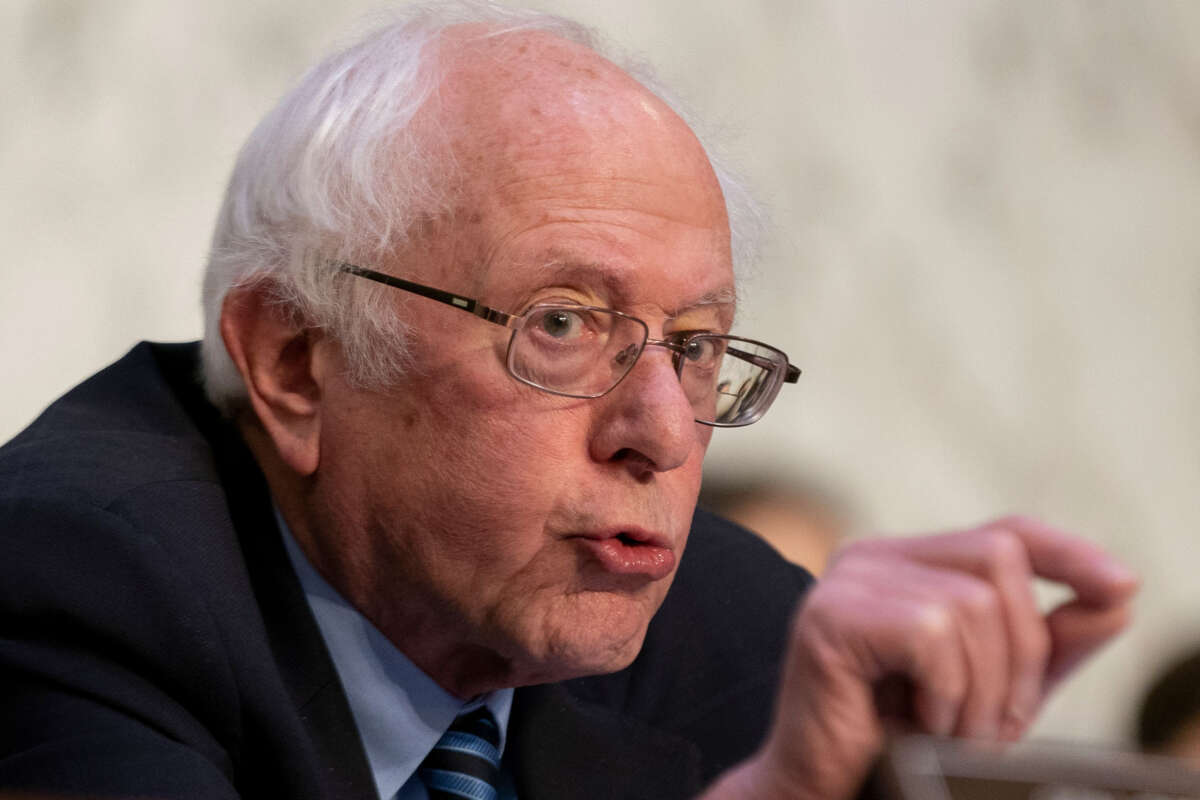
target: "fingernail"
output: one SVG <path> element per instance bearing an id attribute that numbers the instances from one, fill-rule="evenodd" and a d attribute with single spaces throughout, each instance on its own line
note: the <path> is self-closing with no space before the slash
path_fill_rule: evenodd
<path id="1" fill-rule="evenodd" d="M 1141 583 L 1141 576 L 1115 559 L 1110 559 L 1100 569 L 1100 578 L 1113 589 L 1123 591 L 1135 591 Z"/>
<path id="2" fill-rule="evenodd" d="M 1022 737 L 1033 713 L 1025 714 L 1025 708 L 1032 708 L 1032 704 L 1028 706 L 1014 701 L 1006 709 L 1000 727 L 1000 737 L 1007 741 L 1014 741 Z"/>
<path id="3" fill-rule="evenodd" d="M 1008 715 L 1001 724 L 1000 737 L 1003 741 L 1015 741 L 1021 738 L 1024 733 L 1026 725 L 1024 720 L 1014 716 Z"/>

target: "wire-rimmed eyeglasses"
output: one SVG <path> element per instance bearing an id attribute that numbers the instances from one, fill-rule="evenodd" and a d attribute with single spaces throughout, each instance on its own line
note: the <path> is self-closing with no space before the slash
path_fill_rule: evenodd
<path id="1" fill-rule="evenodd" d="M 535 305 L 519 315 L 498 311 L 465 297 L 341 261 L 333 265 L 341 271 L 445 303 L 512 330 L 506 357 L 507 369 L 516 380 L 555 395 L 578 398 L 596 398 L 607 394 L 628 374 L 647 346 L 662 346 L 671 352 L 674 367 L 698 423 L 719 427 L 746 426 L 762 418 L 784 383 L 795 383 L 801 373 L 781 350 L 753 340 L 705 331 L 682 331 L 662 340 L 649 338 L 649 329 L 644 321 L 610 308 L 558 303 Z"/>

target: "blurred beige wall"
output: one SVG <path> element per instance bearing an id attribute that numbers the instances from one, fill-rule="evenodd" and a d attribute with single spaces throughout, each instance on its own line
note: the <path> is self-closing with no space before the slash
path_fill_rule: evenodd
<path id="1" fill-rule="evenodd" d="M 1025 510 L 1094 536 L 1143 571 L 1145 585 L 1136 626 L 1054 699 L 1036 733 L 1053 737 L 1116 740 L 1122 738 L 1141 679 L 1158 656 L 1200 635 L 1200 559 L 1193 544 L 1200 528 L 1200 224 L 1200 3 L 1096 0 L 889 3 L 860 0 L 561 0 L 536 3 L 598 26 L 618 45 L 647 55 L 698 111 L 728 133 L 741 166 L 773 210 L 774 239 L 748 292 L 740 330 L 783 346 L 806 373 L 761 425 L 716 434 L 709 468 L 719 476 L 814 477 L 854 500 L 866 528 L 900 532 L 971 523 L 1001 512 Z M 190 339 L 199 334 L 198 286 L 210 228 L 234 154 L 256 120 L 310 61 L 343 38 L 373 1 L 6 0 L 0 7 L 0 181 L 0 343 L 4 378 L 0 439 L 15 433 L 57 394 L 143 339 Z"/>

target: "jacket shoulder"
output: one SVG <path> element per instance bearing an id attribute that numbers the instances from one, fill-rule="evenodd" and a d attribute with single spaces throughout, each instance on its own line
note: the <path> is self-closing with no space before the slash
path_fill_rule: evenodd
<path id="1" fill-rule="evenodd" d="M 177 480 L 217 482 L 210 448 L 199 430 L 188 406 L 204 407 L 193 399 L 202 397 L 194 370 L 194 345 L 161 345 L 141 343 L 124 357 L 74 388 L 50 405 L 33 423 L 0 449 L 0 502 L 26 497 L 104 507 L 141 485 Z"/>
<path id="2" fill-rule="evenodd" d="M 134 784 L 169 797 L 179 789 L 172 776 L 183 776 L 219 796 L 227 792 L 240 730 L 238 692 L 227 645 L 228 609 L 214 607 L 214 600 L 244 581 L 224 495 L 207 442 L 189 418 L 162 357 L 186 370 L 187 346 L 143 345 L 58 399 L 24 431 L 0 449 L 0 546 L 8 557 L 0 561 L 0 670 L 8 676 L 0 693 L 0 727 L 13 735 L 0 738 L 0 785 L 39 789 L 128 791 Z M 165 769 L 128 784 L 133 767 L 120 753 L 160 755 Z M 176 774 L 165 767 L 178 761 Z"/>

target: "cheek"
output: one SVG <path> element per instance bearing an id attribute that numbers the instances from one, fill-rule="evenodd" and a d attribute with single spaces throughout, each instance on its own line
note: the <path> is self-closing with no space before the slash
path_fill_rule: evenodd
<path id="1" fill-rule="evenodd" d="M 512 538 L 513 557 L 536 546 L 545 521 L 562 494 L 577 484 L 586 454 L 585 421 L 575 408 L 539 408 L 547 403 L 511 380 L 498 386 L 492 381 L 493 392 L 477 392 L 463 387 L 456 391 L 440 391 L 417 401 L 413 425 L 394 447 L 406 461 L 399 491 L 409 493 L 409 507 L 416 505 L 425 525 L 436 525 L 447 545 L 461 555 L 464 549 L 475 549 L 483 537 L 494 543 L 497 538 Z"/>

